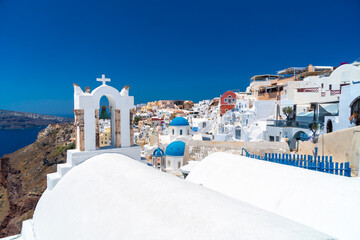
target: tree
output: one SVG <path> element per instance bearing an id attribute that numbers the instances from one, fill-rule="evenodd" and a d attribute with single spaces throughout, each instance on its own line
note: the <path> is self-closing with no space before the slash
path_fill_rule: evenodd
<path id="1" fill-rule="evenodd" d="M 134 124 L 137 125 L 138 125 L 139 120 L 141 119 L 140 116 L 135 116 L 134 119 Z"/>
<path id="2" fill-rule="evenodd" d="M 105 106 L 102 106 L 101 109 L 100 119 L 109 119 L 109 117 Z"/>
<path id="3" fill-rule="evenodd" d="M 282 109 L 282 110 L 285 115 L 287 120 L 289 120 L 289 116 L 293 113 L 293 108 L 289 106 L 285 107 Z"/>
<path id="4" fill-rule="evenodd" d="M 319 124 L 314 122 L 309 124 L 309 128 L 312 132 L 314 137 L 316 133 L 316 132 L 319 128 Z"/>

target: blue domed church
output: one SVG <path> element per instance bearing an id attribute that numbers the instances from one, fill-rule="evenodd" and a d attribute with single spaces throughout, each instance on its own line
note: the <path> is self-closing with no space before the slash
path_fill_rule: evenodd
<path id="1" fill-rule="evenodd" d="M 168 172 L 171 171 L 175 171 L 182 167 L 183 163 L 183 159 L 185 150 L 185 143 L 181 141 L 173 141 L 175 142 L 171 142 L 167 147 L 165 152 L 166 156 L 166 169 L 164 169 Z"/>
<path id="2" fill-rule="evenodd" d="M 165 170 L 166 166 L 165 160 L 166 158 L 164 151 L 159 147 L 156 149 L 155 149 L 152 155 L 152 166 L 153 166 L 158 169 L 163 170 Z"/>
<path id="3" fill-rule="evenodd" d="M 178 140 L 187 142 L 186 141 L 192 138 L 190 126 L 188 121 L 183 117 L 175 117 L 171 122 L 169 127 L 169 131 L 168 133 L 170 137 L 170 141 L 174 141 Z"/>

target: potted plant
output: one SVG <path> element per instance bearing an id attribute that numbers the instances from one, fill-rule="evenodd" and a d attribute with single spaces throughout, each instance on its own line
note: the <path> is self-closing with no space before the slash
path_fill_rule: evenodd
<path id="1" fill-rule="evenodd" d="M 313 135 L 313 143 L 317 143 L 318 141 L 318 137 L 316 133 L 317 131 L 320 127 L 318 123 L 314 122 L 309 124 L 309 129 L 312 131 Z"/>

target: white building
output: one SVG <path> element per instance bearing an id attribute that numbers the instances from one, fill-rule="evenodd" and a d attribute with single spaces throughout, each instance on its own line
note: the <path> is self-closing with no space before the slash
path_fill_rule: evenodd
<path id="1" fill-rule="evenodd" d="M 185 142 L 190 139 L 191 139 L 192 135 L 189 123 L 185 118 L 181 117 L 175 117 L 171 122 L 168 129 L 168 133 L 170 141 L 171 142 L 176 140 L 185 141 Z"/>
<path id="2" fill-rule="evenodd" d="M 350 85 L 355 83 L 360 80 L 360 68 L 355 66 L 351 64 L 344 64 L 337 68 L 328 76 L 311 76 L 306 78 L 302 81 L 290 81 L 284 84 L 284 93 L 281 97 L 281 100 L 290 101 L 297 105 L 307 105 L 309 109 L 311 103 L 338 102 L 341 94 L 341 90 L 343 86 Z"/>
<path id="3" fill-rule="evenodd" d="M 345 86 L 342 87 L 342 91 L 339 102 L 339 116 L 326 116 L 324 122 L 325 127 L 326 125 L 326 132 L 331 132 L 343 129 L 354 126 L 354 124 L 350 123 L 350 118 L 355 112 L 360 113 L 360 83 L 359 83 Z M 359 77 L 357 81 L 360 81 L 360 76 Z"/>
<path id="4" fill-rule="evenodd" d="M 164 169 L 168 172 L 176 171 L 180 168 L 182 167 L 183 163 L 184 154 L 185 150 L 185 143 L 181 141 L 173 141 L 173 142 L 169 144 L 166 148 L 165 154 L 166 156 L 166 169 Z"/>
<path id="5" fill-rule="evenodd" d="M 271 81 L 275 80 L 279 78 L 279 75 L 265 74 L 261 75 L 256 75 L 252 77 L 251 77 L 250 81 L 250 85 L 247 87 L 246 92 L 250 92 L 255 93 L 259 86 L 266 85 L 270 85 Z"/>

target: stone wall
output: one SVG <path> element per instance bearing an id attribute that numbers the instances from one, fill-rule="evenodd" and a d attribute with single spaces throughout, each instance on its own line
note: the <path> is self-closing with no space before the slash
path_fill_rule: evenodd
<path id="1" fill-rule="evenodd" d="M 360 126 L 341 130 L 319 136 L 319 142 L 315 144 L 309 141 L 303 142 L 299 141 L 298 155 L 299 154 L 313 155 L 313 150 L 318 146 L 318 156 L 333 156 L 333 161 L 341 163 L 344 162 L 350 162 L 350 166 L 352 170 L 352 176 L 356 176 L 358 175 L 360 156 Z"/>
<path id="2" fill-rule="evenodd" d="M 206 141 L 201 141 L 191 140 L 186 143 L 186 146 L 184 156 L 184 166 L 190 160 L 194 160 L 199 161 L 211 154 L 215 152 L 226 152 L 241 155 L 243 147 L 250 153 L 260 155 L 265 155 L 265 153 L 288 153 L 290 152 L 288 144 L 284 142 L 228 142 Z"/>

